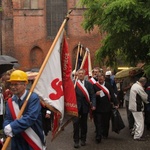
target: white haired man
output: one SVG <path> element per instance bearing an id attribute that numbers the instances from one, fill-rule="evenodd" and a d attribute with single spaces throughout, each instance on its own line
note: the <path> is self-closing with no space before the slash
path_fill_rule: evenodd
<path id="1" fill-rule="evenodd" d="M 146 92 L 145 92 L 143 87 L 144 87 L 147 81 L 148 80 L 144 77 L 141 77 L 137 82 L 133 84 L 130 90 L 129 105 L 129 110 L 132 112 L 135 122 L 134 121 L 135 130 L 134 134 L 133 139 L 139 141 L 143 141 L 146 139 L 142 138 L 142 137 L 144 130 L 144 118 L 143 113 L 144 107 L 144 103 L 149 103 L 148 100 L 148 96 Z"/>

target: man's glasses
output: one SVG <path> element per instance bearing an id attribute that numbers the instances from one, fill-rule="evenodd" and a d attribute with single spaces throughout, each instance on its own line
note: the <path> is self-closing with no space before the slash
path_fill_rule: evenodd
<path id="1" fill-rule="evenodd" d="M 23 85 L 23 83 L 13 83 L 15 84 L 10 84 L 10 87 L 18 87 L 19 85 Z"/>

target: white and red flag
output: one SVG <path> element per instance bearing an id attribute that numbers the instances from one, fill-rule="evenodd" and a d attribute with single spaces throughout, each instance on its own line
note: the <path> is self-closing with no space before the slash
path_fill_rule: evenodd
<path id="1" fill-rule="evenodd" d="M 64 37 L 64 31 L 63 31 L 58 39 L 58 40 L 46 64 L 38 81 L 34 89 L 34 93 L 35 91 L 44 101 L 44 102 L 58 110 L 58 112 L 54 112 L 54 116 L 52 133 L 53 139 L 57 133 L 60 126 L 62 125 L 64 117 L 64 112 L 76 116 L 78 112 L 77 109 L 76 96 L 74 87 L 73 83 L 71 79 L 71 66 L 70 57 L 66 40 Z"/>
<path id="2" fill-rule="evenodd" d="M 62 82 L 62 74 L 60 56 L 64 31 L 63 31 L 58 39 L 58 40 L 47 62 L 37 83 L 34 89 L 34 92 L 38 94 L 46 103 L 50 105 L 56 109 L 61 113 L 61 118 L 60 116 L 58 113 L 54 113 L 54 120 L 53 131 L 53 135 L 56 133 L 59 127 L 58 125 L 60 120 L 60 119 L 62 120 L 64 116 L 64 96 Z"/>

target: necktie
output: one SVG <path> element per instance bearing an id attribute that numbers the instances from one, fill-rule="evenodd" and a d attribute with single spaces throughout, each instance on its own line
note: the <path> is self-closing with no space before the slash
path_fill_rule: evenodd
<path id="1" fill-rule="evenodd" d="M 81 81 L 81 82 L 83 85 L 84 87 L 84 81 Z"/>
<path id="2" fill-rule="evenodd" d="M 18 99 L 18 103 L 20 109 L 21 107 L 21 99 Z"/>

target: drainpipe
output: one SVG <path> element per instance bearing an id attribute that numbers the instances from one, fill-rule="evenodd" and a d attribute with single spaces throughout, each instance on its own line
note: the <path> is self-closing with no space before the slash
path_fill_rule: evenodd
<path id="1" fill-rule="evenodd" d="M 2 4 L 1 0 L 0 1 L 0 53 L 2 56 Z"/>

